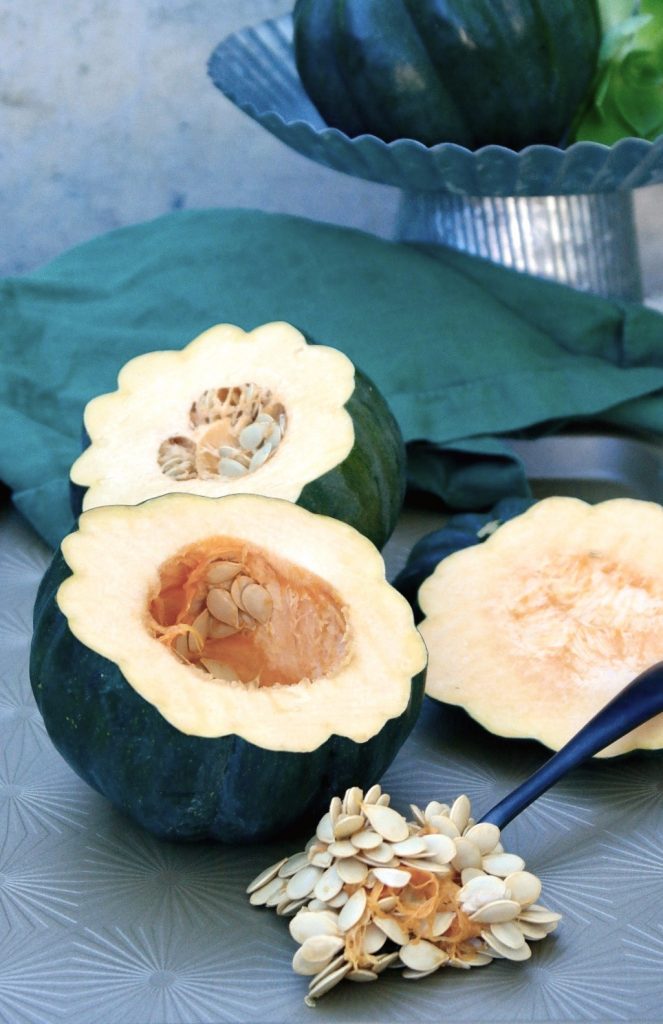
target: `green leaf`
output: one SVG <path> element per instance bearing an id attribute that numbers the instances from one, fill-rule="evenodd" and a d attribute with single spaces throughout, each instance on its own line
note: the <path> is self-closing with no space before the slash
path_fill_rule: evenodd
<path id="1" fill-rule="evenodd" d="M 591 140 L 610 145 L 624 137 L 635 136 L 651 140 L 663 133 L 663 3 L 659 0 L 642 0 L 638 3 L 631 0 L 600 0 L 604 36 L 602 41 L 599 68 L 592 93 L 575 133 L 574 140 Z"/>

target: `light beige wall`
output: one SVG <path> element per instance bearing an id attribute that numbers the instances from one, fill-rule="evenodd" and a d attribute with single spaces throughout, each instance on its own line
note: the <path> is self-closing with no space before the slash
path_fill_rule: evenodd
<path id="1" fill-rule="evenodd" d="M 288 12 L 294 0 L 0 0 L 0 38 L 3 42 L 0 64 L 0 275 L 28 270 L 73 244 L 114 227 L 154 217 L 174 208 L 237 205 L 289 212 L 359 227 L 388 236 L 392 230 L 397 198 L 395 190 L 349 178 L 316 165 L 288 149 L 234 107 L 212 85 L 206 74 L 206 60 L 217 42 L 240 27 Z M 663 186 L 641 191 L 638 206 L 646 293 L 663 297 Z"/>

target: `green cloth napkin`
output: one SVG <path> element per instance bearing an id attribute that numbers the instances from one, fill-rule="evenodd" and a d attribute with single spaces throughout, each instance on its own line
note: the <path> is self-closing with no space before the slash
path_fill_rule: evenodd
<path id="1" fill-rule="evenodd" d="M 0 282 L 0 477 L 12 490 L 16 505 L 46 540 L 55 546 L 72 525 L 68 504 L 68 469 L 79 451 L 83 408 L 92 396 L 115 389 L 118 370 L 129 358 L 149 350 L 179 348 L 215 322 L 233 322 L 247 329 L 272 320 L 288 320 L 320 342 L 340 348 L 375 381 L 389 401 L 409 442 L 411 482 L 440 496 L 453 507 L 482 508 L 506 494 L 528 494 L 523 470 L 499 436 L 588 416 L 646 432 L 663 433 L 663 318 L 642 307 L 608 301 L 512 272 L 448 249 L 420 248 L 386 242 L 362 233 L 292 217 L 245 210 L 181 211 L 144 224 L 118 230 L 69 251 L 33 274 Z"/>

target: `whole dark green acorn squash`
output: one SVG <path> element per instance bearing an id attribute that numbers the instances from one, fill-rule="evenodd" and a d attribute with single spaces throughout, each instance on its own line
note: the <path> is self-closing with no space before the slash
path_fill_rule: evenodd
<path id="1" fill-rule="evenodd" d="M 597 0 L 297 0 L 294 13 L 296 63 L 305 88 L 327 123 L 353 136 L 369 132 L 388 142 L 401 138 L 413 138 L 427 145 L 450 141 L 474 149 L 491 143 L 518 149 L 536 143 L 560 145 L 588 91 L 596 69 L 601 35 Z"/>
<path id="2" fill-rule="evenodd" d="M 73 769 L 88 783 L 147 830 L 166 839 L 252 841 L 282 833 L 299 820 L 322 811 L 333 795 L 352 785 L 369 786 L 386 770 L 414 724 L 423 698 L 426 652 L 406 601 L 385 581 L 383 561 L 374 546 L 353 528 L 283 500 L 247 494 L 216 498 L 170 493 L 135 506 L 102 506 L 81 514 L 78 530 L 65 539 L 43 580 L 36 600 L 30 670 L 33 691 L 52 742 Z"/>

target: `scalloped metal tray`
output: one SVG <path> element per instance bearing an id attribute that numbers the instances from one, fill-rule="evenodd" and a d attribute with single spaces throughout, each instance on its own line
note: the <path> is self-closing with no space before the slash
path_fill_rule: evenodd
<path id="1" fill-rule="evenodd" d="M 505 831 L 505 845 L 520 852 L 543 879 L 545 902 L 565 914 L 560 929 L 523 965 L 500 962 L 472 973 L 445 971 L 415 983 L 390 975 L 373 985 L 341 985 L 312 1012 L 302 1004 L 307 982 L 289 969 L 294 947 L 282 918 L 248 906 L 243 889 L 259 869 L 300 846 L 296 840 L 253 848 L 165 845 L 136 829 L 74 775 L 51 746 L 31 696 L 27 673 L 32 603 L 50 553 L 5 502 L 0 508 L 0 1016 L 2 1024 L 119 1024 L 306 1021 L 322 1015 L 326 1021 L 396 1022 L 405 1020 L 504 1021 L 661 1020 L 663 929 L 660 907 L 663 824 L 662 755 L 633 755 L 614 761 L 591 763 L 557 786 Z M 462 713 L 427 701 L 416 729 L 383 782 L 398 807 L 467 792 L 478 812 L 487 808 L 544 760 L 547 752 L 537 744 L 492 738 Z M 656 447 L 616 438 L 549 438 L 515 445 L 529 467 L 536 488 L 554 486 L 570 494 L 590 486 L 593 500 L 624 494 L 660 500 L 663 454 Z M 414 539 L 441 524 L 441 514 L 407 509 L 386 554 L 391 575 L 400 568 Z"/>
<path id="2" fill-rule="evenodd" d="M 486 146 L 474 152 L 456 144 L 442 143 L 429 148 L 414 140 L 402 139 L 388 144 L 370 134 L 352 138 L 325 123 L 305 93 L 295 67 L 292 45 L 292 17 L 288 15 L 234 33 L 218 44 L 210 58 L 208 68 L 213 82 L 230 100 L 279 139 L 307 157 L 341 172 L 415 192 L 442 191 L 459 196 L 526 196 L 587 194 L 634 188 L 663 181 L 663 135 L 653 143 L 638 138 L 623 139 L 611 147 L 591 142 L 578 142 L 565 150 L 547 145 L 532 145 L 519 152 L 500 146 Z"/>

